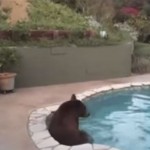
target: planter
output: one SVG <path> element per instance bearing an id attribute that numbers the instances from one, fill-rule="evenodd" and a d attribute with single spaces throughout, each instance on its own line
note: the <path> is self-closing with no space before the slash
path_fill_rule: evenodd
<path id="1" fill-rule="evenodd" d="M 9 92 L 14 90 L 15 85 L 15 81 L 16 73 L 0 73 L 0 91 L 5 92 L 3 93 Z"/>

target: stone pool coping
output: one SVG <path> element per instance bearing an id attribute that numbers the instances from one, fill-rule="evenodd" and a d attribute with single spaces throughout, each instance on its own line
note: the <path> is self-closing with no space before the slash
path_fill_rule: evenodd
<path id="1" fill-rule="evenodd" d="M 68 146 L 59 144 L 49 133 L 46 127 L 45 120 L 48 115 L 59 107 L 61 103 L 58 104 L 49 106 L 44 108 L 40 108 L 35 110 L 31 113 L 29 118 L 28 127 L 29 133 L 33 141 L 37 147 L 38 148 L 41 150 L 119 150 L 116 148 L 114 148 L 107 145 L 95 144 L 85 144 L 74 146 Z M 121 89 L 126 88 L 139 86 L 150 85 L 150 82 L 133 82 L 131 83 L 113 84 L 112 84 L 108 86 L 103 86 L 99 88 L 93 89 L 77 94 L 76 95 L 79 100 L 83 101 L 87 98 L 93 95 L 103 92 L 108 92 L 106 91 Z"/>

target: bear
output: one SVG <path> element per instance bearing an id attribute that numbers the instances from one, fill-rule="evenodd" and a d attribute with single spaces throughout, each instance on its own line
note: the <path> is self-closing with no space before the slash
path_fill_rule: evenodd
<path id="1" fill-rule="evenodd" d="M 79 130 L 79 117 L 88 117 L 89 115 L 88 111 L 87 111 L 86 107 L 81 101 L 76 98 L 75 94 L 73 94 L 70 100 L 60 105 L 58 109 L 54 112 L 48 115 L 46 121 L 47 128 L 51 136 L 57 141 L 61 144 L 70 146 L 88 143 L 93 143 L 93 139 L 84 131 Z"/>

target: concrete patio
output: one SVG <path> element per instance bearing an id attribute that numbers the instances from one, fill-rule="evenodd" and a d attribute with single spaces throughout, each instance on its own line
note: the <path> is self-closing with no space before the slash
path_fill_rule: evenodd
<path id="1" fill-rule="evenodd" d="M 63 101 L 67 100 L 69 99 L 71 94 L 74 93 L 78 93 L 105 85 L 109 85 L 113 83 L 119 84 L 120 83 L 133 82 L 146 81 L 150 81 L 150 74 L 145 74 L 147 75 L 134 76 L 125 78 L 115 79 L 111 79 L 103 81 L 94 81 L 78 83 L 66 84 L 60 85 L 56 85 L 40 87 L 26 88 L 18 89 L 17 88 L 15 93 L 3 95 L 1 93 L 0 98 L 0 150 L 37 150 L 28 133 L 27 124 L 29 115 L 31 111 L 37 108 L 46 106 Z"/>

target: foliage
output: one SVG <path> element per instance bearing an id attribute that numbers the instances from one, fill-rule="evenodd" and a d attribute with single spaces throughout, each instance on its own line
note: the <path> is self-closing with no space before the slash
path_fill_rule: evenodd
<path id="1" fill-rule="evenodd" d="M 117 42 L 116 38 L 115 40 L 108 40 L 102 39 L 98 37 L 96 38 L 92 38 L 88 39 L 86 38 L 82 39 L 78 38 L 73 38 L 73 37 L 69 39 L 59 39 L 51 40 L 43 39 L 36 41 L 29 41 L 25 42 L 21 41 L 15 42 L 14 41 L 2 40 L 0 42 L 0 46 L 26 46 L 33 47 L 31 46 L 44 47 L 50 47 L 67 46 L 80 46 L 78 47 L 82 46 L 89 47 L 97 46 L 101 46 L 106 45 L 106 46 L 118 44 L 119 40 L 119 37 Z"/>
<path id="2" fill-rule="evenodd" d="M 141 74 L 150 72 L 149 71 L 150 61 L 150 57 L 148 56 L 142 57 L 144 56 L 133 55 L 132 58 L 132 72 L 135 73 L 140 73 Z"/>
<path id="3" fill-rule="evenodd" d="M 13 41 L 28 41 L 29 39 L 29 33 L 30 27 L 29 29 L 29 24 L 24 21 L 19 21 L 15 24 L 16 25 L 12 27 L 12 37 L 11 37 Z"/>
<path id="4" fill-rule="evenodd" d="M 135 45 L 135 47 L 132 58 L 132 72 L 135 73 L 146 73 L 150 72 L 150 45 L 148 44 L 147 44 L 136 42 Z"/>
<path id="5" fill-rule="evenodd" d="M 138 9 L 142 9 L 143 6 L 145 2 L 145 0 L 127 0 L 126 2 L 126 6 L 131 7 Z"/>
<path id="6" fill-rule="evenodd" d="M 82 15 L 78 14 L 77 13 L 66 6 L 64 5 L 57 4 L 53 2 L 46 0 L 43 1 L 39 0 L 30 0 L 30 4 L 28 9 L 29 19 L 27 22 L 24 22 L 23 26 L 25 26 L 31 29 L 39 29 L 37 30 L 46 29 L 58 29 L 77 30 L 82 30 L 88 27 L 88 25 L 87 21 Z"/>
<path id="7" fill-rule="evenodd" d="M 75 11 L 83 14 L 89 16 L 93 16 L 97 20 L 99 21 L 103 19 L 104 18 L 111 18 L 114 14 L 115 10 L 114 12 L 114 5 L 113 0 L 91 0 L 93 1 L 89 0 L 52 0 L 56 3 L 64 4 L 75 10 Z"/>
<path id="8" fill-rule="evenodd" d="M 127 7 L 131 7 L 135 8 L 140 9 L 142 8 L 145 2 L 145 1 L 149 1 L 147 0 L 114 0 L 115 6 L 118 8 Z"/>
<path id="9" fill-rule="evenodd" d="M 84 13 L 87 15 L 91 15 L 99 21 L 102 22 L 106 20 L 110 20 L 111 21 L 115 14 L 115 9 L 113 0 L 91 0 L 93 1 L 89 0 L 84 0 L 87 2 L 83 4 L 85 5 L 81 5 L 84 6 Z"/>
<path id="10" fill-rule="evenodd" d="M 125 14 L 121 12 L 120 11 L 119 9 L 118 11 L 114 17 L 113 20 L 113 22 L 118 23 L 123 23 L 128 20 L 129 20 L 130 16 Z"/>
<path id="11" fill-rule="evenodd" d="M 10 27 L 8 23 L 9 14 L 11 13 L 10 9 L 5 8 L 1 9 L 0 10 L 0 30 L 6 30 L 11 28 L 16 31 L 17 30 L 18 32 L 18 30 L 22 32 L 34 29 L 34 30 L 51 29 L 57 29 L 76 30 L 82 30 L 87 28 L 88 27 L 88 23 L 86 19 L 82 15 L 77 13 L 73 10 L 68 7 L 69 6 L 54 3 L 54 2 L 47 0 L 29 0 L 28 10 L 28 16 L 29 16 L 27 20 L 19 21 L 17 24 L 13 25 Z"/>
<path id="12" fill-rule="evenodd" d="M 139 10 L 135 8 L 131 7 L 123 7 L 120 11 L 124 14 L 132 16 L 138 16 L 139 12 Z"/>
<path id="13" fill-rule="evenodd" d="M 135 49 L 134 53 L 138 56 L 144 56 L 142 57 L 149 56 L 150 58 L 150 45 L 145 43 L 137 42 L 135 42 Z"/>
<path id="14" fill-rule="evenodd" d="M 84 13 L 86 12 L 84 11 L 86 11 L 88 6 L 91 6 L 89 4 L 89 0 L 51 0 L 55 3 L 66 5 L 77 12 Z"/>
<path id="15" fill-rule="evenodd" d="M 68 6 L 73 9 L 76 9 L 76 6 L 77 0 L 52 0 L 53 2 L 61 4 L 64 4 Z"/>
<path id="16" fill-rule="evenodd" d="M 144 14 L 145 15 L 149 17 L 150 17 L 150 3 L 145 3 L 142 9 L 142 11 Z"/>
<path id="17" fill-rule="evenodd" d="M 16 50 L 15 49 L 2 47 L 0 50 L 0 71 L 3 71 L 1 72 L 6 71 L 9 69 L 9 68 L 17 63 L 19 59 L 19 55 L 18 55 Z"/>
<path id="18" fill-rule="evenodd" d="M 123 7 L 125 4 L 124 0 L 114 0 L 115 8 L 117 9 Z"/>
<path id="19" fill-rule="evenodd" d="M 8 17 L 8 11 L 5 12 L 0 9 L 0 30 L 4 30 L 9 28 L 9 25 L 7 21 Z"/>
<path id="20" fill-rule="evenodd" d="M 134 17 L 133 19 L 133 17 L 129 20 L 128 21 L 129 24 L 137 30 L 139 35 L 138 37 L 138 41 L 141 42 L 146 42 L 146 43 L 150 41 L 150 30 L 149 25 L 150 27 L 150 22 L 148 18 L 147 20 L 147 17 L 143 15 L 143 16 Z"/>
<path id="21" fill-rule="evenodd" d="M 148 0 L 114 0 L 116 11 L 117 12 L 115 17 L 115 21 L 116 19 L 119 23 L 120 20 L 124 22 L 124 21 L 128 21 L 132 17 L 136 18 L 138 16 L 145 15 L 143 16 L 149 17 L 150 13 L 150 1 Z"/>
<path id="22" fill-rule="evenodd" d="M 140 16 L 136 17 L 132 17 L 129 21 L 128 19 L 128 22 L 130 25 L 135 27 L 137 31 L 138 30 L 139 31 L 144 29 L 144 30 L 149 28 L 150 22 L 147 18 L 146 16 Z"/>
<path id="23" fill-rule="evenodd" d="M 108 34 L 108 38 L 110 38 L 108 40 L 116 42 L 126 41 L 131 39 L 129 33 L 127 31 L 123 31 L 118 28 L 114 26 L 113 22 L 108 22 L 110 21 L 103 23 L 103 29 L 101 30 L 106 30 Z"/>
<path id="24" fill-rule="evenodd" d="M 90 37 L 89 44 L 87 39 L 83 40 L 79 39 L 84 37 L 83 32 L 88 29 L 92 29 L 89 26 L 87 17 L 83 16 L 86 14 L 87 15 L 93 15 L 94 20 L 96 19 L 95 18 L 101 22 L 99 27 L 97 29 L 97 33 L 99 33 L 99 30 L 103 30 L 103 28 L 101 28 L 101 24 L 106 23 L 104 22 L 111 24 L 111 26 L 103 24 L 104 30 L 108 31 L 108 35 L 109 37 L 108 42 L 111 41 L 119 41 L 124 40 L 124 33 L 122 33 L 118 30 L 113 28 L 112 20 L 111 20 L 114 15 L 114 9 L 113 0 L 75 0 L 74 4 L 71 1 L 67 0 L 52 0 L 56 2 L 55 3 L 50 0 L 29 0 L 29 4 L 28 11 L 29 16 L 28 20 L 21 21 L 17 22 L 17 24 L 11 27 L 12 33 L 11 39 L 15 42 L 19 44 L 21 43 L 25 44 L 25 41 L 27 45 L 28 44 L 34 43 L 38 44 L 39 41 L 35 42 L 30 42 L 30 31 L 35 30 L 41 30 L 39 31 L 46 30 L 66 30 L 73 34 L 71 38 L 67 39 L 69 44 L 74 42 L 75 44 L 77 43 L 82 43 L 81 44 L 78 45 L 84 45 L 85 42 L 88 46 L 91 43 L 97 45 L 99 45 L 96 43 L 108 43 L 102 39 L 100 39 L 100 35 L 96 40 L 94 38 L 93 42 Z M 78 13 L 74 12 L 77 11 L 76 8 L 81 8 L 83 14 Z M 57 39 L 51 42 L 50 40 L 48 43 L 55 43 Z M 65 4 L 70 3 L 69 5 L 73 5 L 75 6 L 69 6 L 70 8 Z M 76 7 L 72 11 L 71 7 Z M 65 44 L 67 43 L 66 41 Z"/>

